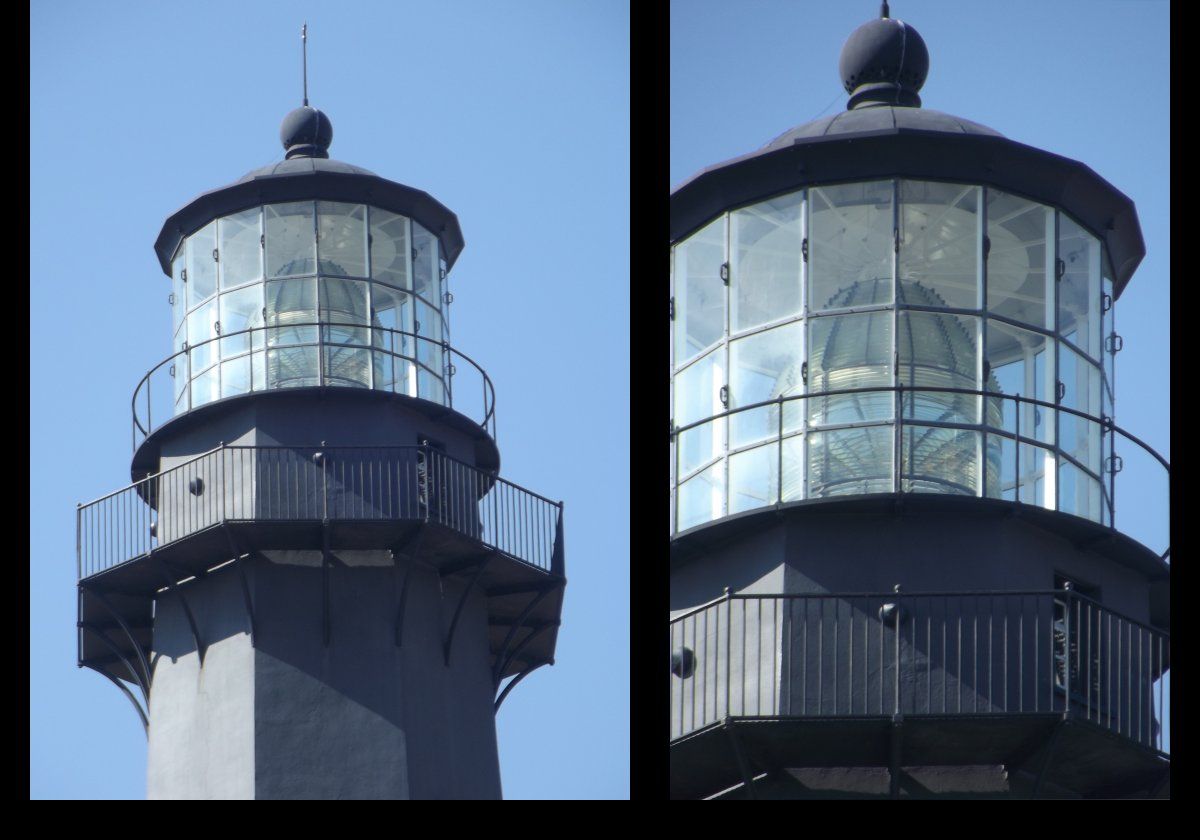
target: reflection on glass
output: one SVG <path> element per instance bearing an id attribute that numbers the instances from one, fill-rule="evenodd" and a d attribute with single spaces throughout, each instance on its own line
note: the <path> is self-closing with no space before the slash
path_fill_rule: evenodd
<path id="1" fill-rule="evenodd" d="M 987 214 L 989 246 L 987 257 L 988 312 L 1043 328 L 1053 328 L 1053 289 L 1047 298 L 1048 278 L 1046 269 L 1048 230 L 1052 233 L 1054 228 L 1054 213 L 1043 206 L 991 188 L 987 189 Z"/>
<path id="2" fill-rule="evenodd" d="M 409 265 L 411 257 L 409 242 L 409 220 L 405 217 L 375 208 L 370 208 L 370 245 L 371 277 L 379 281 L 403 289 L 409 288 Z"/>
<path id="3" fill-rule="evenodd" d="M 1083 352 L 1095 359 L 1100 359 L 1100 318 L 1101 292 L 1100 245 L 1099 240 L 1087 233 L 1068 216 L 1059 214 L 1059 257 L 1062 276 L 1058 284 L 1059 306 L 1058 314 L 1060 334 Z"/>
<path id="4" fill-rule="evenodd" d="M 193 311 L 188 317 L 188 331 L 192 370 L 192 376 L 206 369 L 217 360 L 217 343 L 209 340 L 216 338 L 217 308 L 216 301 L 212 300 Z"/>
<path id="5" fill-rule="evenodd" d="M 731 213 L 731 328 L 734 332 L 801 314 L 801 267 L 802 253 L 801 209 L 803 193 L 797 192 Z"/>
<path id="6" fill-rule="evenodd" d="M 903 488 L 905 492 L 922 492 L 976 496 L 979 485 L 979 434 L 971 431 L 907 424 L 903 427 L 901 438 Z"/>
<path id="7" fill-rule="evenodd" d="M 267 388 L 308 387 L 320 385 L 318 373 L 318 348 L 314 346 L 273 348 L 267 350 Z"/>
<path id="8" fill-rule="evenodd" d="M 217 263 L 214 257 L 216 253 L 216 223 L 212 222 L 188 238 L 186 246 L 188 301 L 189 309 L 212 296 L 217 289 Z"/>
<path id="9" fill-rule="evenodd" d="M 722 517 L 724 513 L 724 465 L 719 463 L 683 483 L 679 488 L 678 495 L 677 527 L 679 531 Z"/>
<path id="10" fill-rule="evenodd" d="M 319 273 L 342 276 L 366 277 L 366 208 L 361 205 L 326 202 L 317 202 L 318 224 L 318 237 Z"/>
<path id="11" fill-rule="evenodd" d="M 413 274 L 413 291 L 434 306 L 441 306 L 440 273 L 437 238 L 414 221 L 412 226 Z"/>
<path id="12" fill-rule="evenodd" d="M 266 276 L 270 278 L 315 273 L 315 233 L 312 201 L 270 205 L 264 206 Z"/>
<path id="13" fill-rule="evenodd" d="M 892 335 L 892 313 L 888 311 L 873 312 L 814 318 L 809 323 L 808 392 L 813 393 L 892 385 L 893 358 Z M 848 394 L 832 394 L 807 400 L 809 423 L 815 425 L 858 422 L 888 419 L 893 415 L 894 395 L 887 391 Z"/>
<path id="14" fill-rule="evenodd" d="M 322 277 L 320 281 L 320 319 L 324 325 L 322 341 L 330 343 L 365 345 L 369 343 L 367 329 L 357 329 L 348 325 L 357 324 L 369 325 L 367 294 L 368 296 L 368 283 L 360 281 Z"/>
<path id="15" fill-rule="evenodd" d="M 725 287 L 720 275 L 725 253 L 725 216 L 718 219 L 676 246 L 674 254 L 675 310 L 675 366 L 680 366 L 719 339 L 725 328 Z"/>
<path id="16" fill-rule="evenodd" d="M 732 342 L 730 348 L 729 408 L 736 408 L 800 393 L 802 389 L 802 374 L 803 340 L 801 323 L 792 323 L 761 332 Z M 778 436 L 780 432 L 779 405 L 734 413 L 730 418 L 730 446 L 737 447 L 772 436 Z M 785 404 L 783 433 L 797 429 L 803 413 L 795 401 Z"/>
<path id="17" fill-rule="evenodd" d="M 873 426 L 810 433 L 807 437 L 809 462 L 808 478 L 809 498 L 876 493 L 891 493 L 893 489 L 892 465 L 894 444 L 892 426 Z"/>
<path id="18" fill-rule="evenodd" d="M 228 358 L 250 350 L 252 341 L 255 349 L 263 347 L 264 338 L 262 330 L 237 335 L 233 334 L 262 326 L 263 298 L 263 288 L 259 283 L 233 291 L 222 294 L 220 298 L 220 318 L 222 338 L 221 343 L 222 358 Z"/>
<path id="19" fill-rule="evenodd" d="M 269 345 L 315 342 L 317 338 L 317 327 L 297 325 L 312 324 L 317 321 L 316 300 L 316 281 L 311 277 L 266 282 L 265 289 L 267 340 Z"/>
<path id="20" fill-rule="evenodd" d="M 976 186 L 913 181 L 900 181 L 900 246 L 898 260 L 900 302 L 943 307 L 978 310 L 980 306 L 978 207 L 980 188 Z"/>
<path id="21" fill-rule="evenodd" d="M 767 506 L 776 502 L 779 486 L 778 482 L 779 462 L 778 444 L 774 443 L 731 455 L 729 461 L 729 514 Z"/>
<path id="22" fill-rule="evenodd" d="M 813 188 L 809 190 L 809 310 L 819 311 L 855 305 L 882 304 L 892 302 L 892 260 L 894 251 L 893 186 L 891 180 Z"/>
<path id="23" fill-rule="evenodd" d="M 919 311 L 902 311 L 899 318 L 900 331 L 897 350 L 899 362 L 899 383 L 907 389 L 903 395 L 904 416 L 909 419 L 935 420 L 941 422 L 976 423 L 978 398 L 971 395 L 919 390 L 925 388 L 978 389 L 978 337 L 981 321 L 977 317 Z M 920 287 L 913 286 L 907 291 L 911 298 Z"/>
<path id="24" fill-rule="evenodd" d="M 261 211 L 258 207 L 223 218 L 218 221 L 220 286 L 223 290 L 261 279 L 262 273 L 262 250 Z"/>

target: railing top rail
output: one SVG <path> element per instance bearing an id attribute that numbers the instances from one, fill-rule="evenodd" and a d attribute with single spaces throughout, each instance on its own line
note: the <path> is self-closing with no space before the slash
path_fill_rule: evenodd
<path id="1" fill-rule="evenodd" d="M 672 625 L 685 619 L 729 601 L 800 600 L 846 600 L 850 599 L 899 600 L 926 598 L 988 598 L 994 600 L 1018 597 L 1051 597 L 1086 602 L 1133 625 L 1141 627 L 1156 634 L 1169 637 L 1170 632 L 1130 617 L 1078 591 L 1065 589 L 1029 589 L 996 591 L 978 590 L 946 591 L 900 591 L 829 593 L 825 592 L 805 593 L 733 593 L 725 594 L 692 608 L 669 619 Z"/>
<path id="2" fill-rule="evenodd" d="M 134 428 L 144 439 L 163 424 L 153 425 L 148 417 L 144 425 L 138 411 L 139 398 L 153 376 L 176 360 L 199 348 L 224 340 L 260 333 L 318 327 L 350 328 L 406 337 L 435 346 L 466 362 L 478 372 L 482 379 L 484 390 L 484 418 L 475 421 L 485 429 L 491 428 L 494 437 L 495 395 L 494 386 L 486 372 L 475 360 L 452 346 L 447 339 L 438 340 L 409 331 L 356 322 L 316 321 L 259 326 L 222 334 L 193 344 L 189 343 L 182 349 L 171 354 L 152 367 L 138 382 L 131 401 L 131 409 Z M 367 344 L 346 344 L 321 340 L 289 343 L 279 347 L 314 346 L 351 346 L 386 353 L 391 356 L 411 361 L 432 373 L 436 373 L 417 358 L 417 354 L 408 355 L 376 346 L 373 339 Z M 447 396 L 453 409 L 453 390 L 447 387 Z"/>
<path id="3" fill-rule="evenodd" d="M 901 384 L 885 386 L 869 386 L 819 391 L 782 396 L 728 409 L 672 429 L 673 437 L 717 420 L 744 412 L 793 401 L 868 393 L 918 392 L 923 393 L 949 393 L 1009 400 L 1062 412 L 1093 422 L 1105 428 L 1112 430 L 1140 447 L 1157 460 L 1169 474 L 1170 463 L 1146 443 L 1117 425 L 1108 417 L 1098 417 L 1060 404 L 1019 395 L 979 389 L 970 389 L 942 386 L 908 386 Z M 917 419 L 900 418 L 900 422 L 920 425 L 922 421 Z M 894 417 L 879 420 L 879 425 L 894 422 Z M 981 424 L 958 424 L 969 429 Z M 1010 434 L 1001 429 L 996 429 L 997 434 Z M 1030 443 L 1040 443 L 1029 438 Z"/>

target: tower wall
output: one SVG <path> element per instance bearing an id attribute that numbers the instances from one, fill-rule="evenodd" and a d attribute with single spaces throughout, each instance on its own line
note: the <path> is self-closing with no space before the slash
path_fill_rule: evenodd
<path id="1" fill-rule="evenodd" d="M 388 551 L 335 552 L 329 571 L 329 643 L 324 642 L 321 552 L 268 552 L 253 558 L 247 573 L 257 632 L 252 645 L 237 571 L 230 565 L 182 587 L 207 647 L 203 667 L 177 597 L 165 593 L 156 603 L 154 692 L 150 711 L 149 798 L 500 798 L 485 598 L 476 590 L 469 595 L 455 632 L 449 665 L 443 661 L 443 644 L 464 583 L 440 578 L 418 563 L 408 575 L 401 646 L 396 644 L 395 630 L 404 576 L 412 560 L 402 556 L 398 570 Z"/>

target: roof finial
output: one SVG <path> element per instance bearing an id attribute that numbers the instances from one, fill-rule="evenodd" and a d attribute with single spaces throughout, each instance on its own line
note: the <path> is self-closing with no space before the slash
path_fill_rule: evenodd
<path id="1" fill-rule="evenodd" d="M 889 6 L 887 0 L 883 0 L 881 4 L 881 8 L 880 17 L 886 19 L 890 17 L 890 13 Z"/>
<path id="2" fill-rule="evenodd" d="M 305 22 L 302 27 L 303 84 L 303 105 L 308 107 L 307 84 L 307 53 L 306 49 L 307 43 L 307 23 Z"/>

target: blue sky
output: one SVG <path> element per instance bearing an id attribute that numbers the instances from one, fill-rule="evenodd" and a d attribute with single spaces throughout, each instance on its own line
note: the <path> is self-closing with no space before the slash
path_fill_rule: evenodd
<path id="1" fill-rule="evenodd" d="M 627 4 L 610 0 L 486 2 L 321 4 L 289 3 L 38 3 L 31 5 L 31 360 L 30 773 L 33 798 L 144 798 L 146 738 L 128 701 L 100 675 L 76 668 L 73 507 L 129 483 L 130 396 L 141 375 L 170 352 L 169 285 L 151 249 L 164 218 L 191 198 L 281 157 L 278 123 L 301 99 L 299 25 L 309 24 L 309 96 L 334 124 L 332 156 L 429 192 L 457 213 L 468 245 L 450 276 L 452 341 L 486 368 L 497 390 L 498 435 L 505 477 L 566 504 L 567 593 L 555 667 L 538 670 L 515 689 L 497 717 L 503 782 L 506 798 L 621 798 L 628 795 L 628 276 L 629 20 Z"/>

